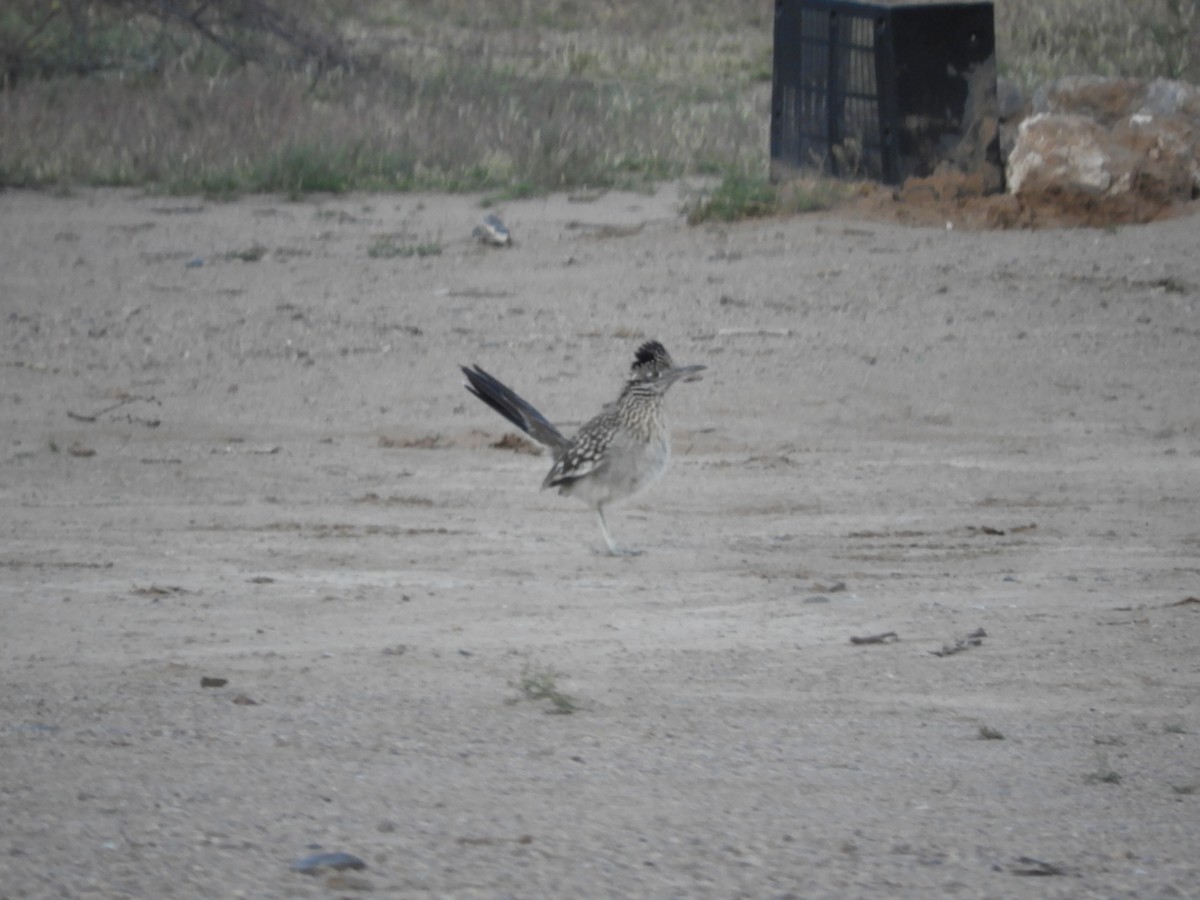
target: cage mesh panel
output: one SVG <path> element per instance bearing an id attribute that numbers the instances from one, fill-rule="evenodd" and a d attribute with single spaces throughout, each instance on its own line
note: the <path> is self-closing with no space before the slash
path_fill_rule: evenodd
<path id="1" fill-rule="evenodd" d="M 979 132 L 982 94 L 967 104 L 968 75 L 981 67 L 992 72 L 991 104 L 994 110 L 994 28 L 991 2 L 921 4 L 843 0 L 776 0 L 776 12 L 771 134 L 772 169 L 816 168 L 840 176 L 873 178 L 896 184 L 908 176 L 929 174 L 946 157 L 993 166 L 1003 179 L 996 136 L 985 146 L 972 136 L 972 126 Z M 976 109 L 974 122 L 963 121 L 966 109 Z"/>

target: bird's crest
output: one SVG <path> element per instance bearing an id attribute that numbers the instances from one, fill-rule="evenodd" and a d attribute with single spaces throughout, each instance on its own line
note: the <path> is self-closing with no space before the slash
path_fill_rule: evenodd
<path id="1" fill-rule="evenodd" d="M 670 355 L 661 342 L 653 340 L 642 344 L 636 352 L 634 361 L 631 367 L 631 378 L 635 380 L 650 380 L 656 378 L 664 372 L 673 368 L 674 364 Z"/>

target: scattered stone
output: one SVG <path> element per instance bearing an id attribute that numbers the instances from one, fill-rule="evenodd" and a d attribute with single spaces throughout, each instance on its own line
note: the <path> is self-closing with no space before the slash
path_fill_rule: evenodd
<path id="1" fill-rule="evenodd" d="M 1028 103 L 1027 99 L 1017 83 L 1011 79 L 1001 76 L 997 80 L 997 115 L 1001 122 L 1010 121 L 1022 117 L 1028 110 Z"/>
<path id="2" fill-rule="evenodd" d="M 839 581 L 830 585 L 814 584 L 813 589 L 821 593 L 832 593 L 843 592 L 847 590 L 847 584 L 843 581 Z"/>
<path id="3" fill-rule="evenodd" d="M 1075 76 L 1054 82 L 1035 92 L 1032 115 L 1021 123 L 1007 166 L 1008 190 L 1019 198 L 1056 197 L 1065 205 L 1084 203 L 1106 210 L 1112 221 L 1147 221 L 1178 204 L 1200 197 L 1200 89 L 1184 83 L 1159 79 L 1149 82 L 1136 79 Z"/>
<path id="4" fill-rule="evenodd" d="M 1084 75 L 1065 77 L 1038 88 L 1032 96 L 1032 114 L 1071 114 L 1088 118 L 1105 127 L 1112 127 L 1138 113 L 1162 116 L 1179 116 L 1200 120 L 1200 89 L 1188 83 L 1159 78 L 1149 81 L 1131 78 Z"/>
<path id="5" fill-rule="evenodd" d="M 303 874 L 316 876 L 328 868 L 335 871 L 354 870 L 363 870 L 368 867 L 363 860 L 351 854 L 344 852 L 321 852 L 298 859 L 292 863 L 290 870 Z"/>
<path id="6" fill-rule="evenodd" d="M 1116 148 L 1110 145 L 1106 130 L 1093 120 L 1078 115 L 1041 113 L 1024 120 L 1020 126 L 1016 143 L 1008 160 L 1007 175 L 1009 191 L 1018 195 L 1052 190 L 1088 192 L 1098 194 L 1109 191 L 1114 182 L 1112 155 Z"/>
<path id="7" fill-rule="evenodd" d="M 1181 81 L 1075 76 L 1043 85 L 1028 102 L 1015 85 L 1002 79 L 997 84 L 997 117 L 1006 179 L 1005 194 L 973 168 L 938 167 L 926 178 L 912 178 L 888 193 L 898 220 L 923 224 L 963 223 L 973 227 L 1006 228 L 1083 226 L 1098 227 L 1154 221 L 1181 213 L 1200 197 L 1200 88 Z M 866 195 L 863 205 L 871 208 L 876 203 Z"/>
<path id="8" fill-rule="evenodd" d="M 135 595 L 151 597 L 156 599 L 168 596 L 191 593 L 191 592 L 179 586 L 171 585 L 163 585 L 153 584 L 148 586 L 136 588 L 130 592 Z"/>
<path id="9" fill-rule="evenodd" d="M 982 645 L 983 639 L 988 636 L 984 628 L 979 628 L 956 641 L 952 644 L 944 644 L 940 650 L 929 651 L 933 656 L 944 657 L 959 653 L 973 647 Z"/>
<path id="10" fill-rule="evenodd" d="M 226 686 L 228 683 L 228 679 L 220 677 L 202 676 L 200 684 L 202 688 L 220 688 Z"/>
<path id="11" fill-rule="evenodd" d="M 983 526 L 967 526 L 967 531 L 971 534 L 978 534 L 994 536 L 1002 536 L 1006 534 L 1005 530 L 990 526 L 985 525 Z"/>
<path id="12" fill-rule="evenodd" d="M 489 214 L 483 219 L 482 223 L 473 230 L 473 235 L 482 243 L 493 246 L 510 246 L 512 242 L 511 234 L 499 217 L 493 214 Z"/>

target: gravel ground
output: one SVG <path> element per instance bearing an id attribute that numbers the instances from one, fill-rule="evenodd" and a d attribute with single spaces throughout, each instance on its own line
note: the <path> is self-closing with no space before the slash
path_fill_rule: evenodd
<path id="1" fill-rule="evenodd" d="M 482 215 L 477 196 L 347 196 L 292 203 L 259 197 L 223 204 L 118 191 L 0 194 L 0 897 L 318 897 L 333 896 L 745 898 L 1174 898 L 1196 895 L 1200 799 L 1200 217 L 1109 229 L 990 232 L 906 226 L 847 212 L 689 229 L 674 185 L 652 195 L 558 196 L 503 205 L 516 246 L 487 249 L 469 236 Z M 510 447 L 507 424 L 463 390 L 458 364 L 480 363 L 569 431 L 614 398 L 638 343 L 661 338 L 679 362 L 708 365 L 703 382 L 676 385 L 668 398 L 676 459 L 659 484 L 608 514 L 615 538 L 646 553 L 610 559 L 586 507 L 537 488 L 551 461 Z M 353 854 L 366 868 L 294 871 L 295 861 L 322 851 Z"/>

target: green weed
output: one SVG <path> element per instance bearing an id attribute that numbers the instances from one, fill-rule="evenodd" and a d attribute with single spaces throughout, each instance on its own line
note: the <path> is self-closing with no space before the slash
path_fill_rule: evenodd
<path id="1" fill-rule="evenodd" d="M 515 685 L 524 699 L 537 702 L 545 700 L 550 703 L 549 713 L 563 715 L 573 714 L 579 709 L 575 700 L 558 689 L 556 674 L 548 670 L 536 671 L 527 668 Z"/>
<path id="2" fill-rule="evenodd" d="M 711 192 L 690 204 L 686 209 L 688 223 L 694 225 L 712 221 L 729 222 L 750 218 L 762 217 L 776 214 L 779 210 L 778 189 L 765 177 L 753 176 L 738 172 L 729 172 Z"/>
<path id="3" fill-rule="evenodd" d="M 377 259 L 405 258 L 417 257 L 422 258 L 441 255 L 442 250 L 441 243 L 434 241 L 428 241 L 417 243 L 400 243 L 397 235 L 379 235 L 368 248 L 367 253 L 370 258 Z"/>
<path id="4" fill-rule="evenodd" d="M 1123 780 L 1123 776 L 1109 765 L 1107 761 L 1104 757 L 1099 757 L 1096 770 L 1086 773 L 1083 777 L 1084 782 L 1088 784 L 1119 784 Z"/>
<path id="5" fill-rule="evenodd" d="M 728 222 L 784 214 L 792 214 L 828 209 L 846 198 L 852 189 L 843 182 L 824 178 L 804 179 L 775 184 L 766 177 L 733 171 L 727 173 L 719 184 L 709 193 L 694 199 L 684 206 L 689 224 L 695 225 L 711 221 Z"/>

